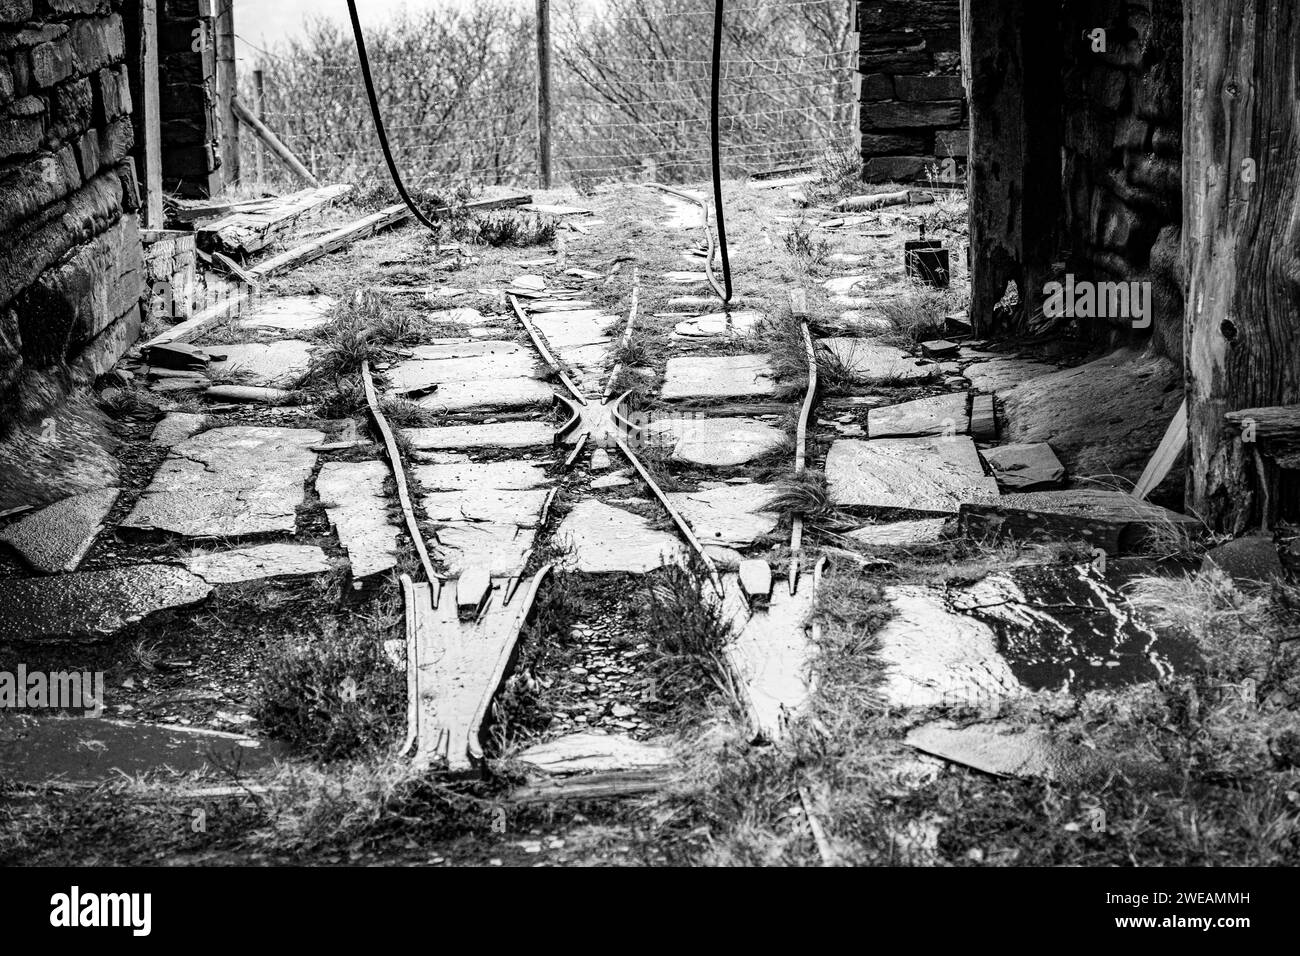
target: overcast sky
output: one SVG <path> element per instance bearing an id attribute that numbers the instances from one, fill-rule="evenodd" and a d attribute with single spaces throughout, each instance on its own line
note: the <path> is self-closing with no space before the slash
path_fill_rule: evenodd
<path id="1" fill-rule="evenodd" d="M 235 0 L 235 15 L 236 33 L 249 43 L 259 45 L 274 44 L 287 38 L 300 29 L 305 17 L 311 16 L 334 19 L 343 24 L 348 24 L 347 0 Z M 415 9 L 434 4 L 444 4 L 449 0 L 360 0 L 358 5 L 363 27 L 384 23 L 404 6 Z M 256 58 L 256 52 L 244 49 L 242 55 Z"/>

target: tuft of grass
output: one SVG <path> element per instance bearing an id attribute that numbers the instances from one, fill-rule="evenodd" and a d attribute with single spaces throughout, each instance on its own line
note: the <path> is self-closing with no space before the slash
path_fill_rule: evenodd
<path id="1" fill-rule="evenodd" d="M 777 396 L 784 398 L 803 398 L 809 382 L 808 359 L 802 323 L 786 309 L 766 315 L 749 333 L 743 345 L 748 350 L 768 353 L 778 383 Z"/>
<path id="2" fill-rule="evenodd" d="M 557 224 L 554 218 L 536 213 L 513 210 L 493 210 L 484 214 L 471 217 L 460 222 L 454 232 L 455 238 L 493 247 L 515 247 L 520 248 L 553 242 L 556 234 Z"/>
<path id="3" fill-rule="evenodd" d="M 964 295 L 947 290 L 935 288 L 916 283 L 901 295 L 882 300 L 877 305 L 878 309 L 900 334 L 915 342 L 945 334 L 945 317 L 964 308 Z"/>
<path id="4" fill-rule="evenodd" d="M 779 483 L 777 489 L 770 502 L 769 509 L 785 516 L 798 516 L 808 519 L 827 519 L 835 516 L 836 509 L 829 495 L 826 477 L 823 472 L 809 470 L 798 476 L 793 475 Z"/>
<path id="5" fill-rule="evenodd" d="M 805 271 L 809 271 L 825 263 L 831 247 L 825 240 L 819 240 L 814 237 L 814 228 L 801 219 L 791 225 L 783 240 L 786 251 L 796 258 Z"/>
<path id="6" fill-rule="evenodd" d="M 726 662 L 724 648 L 731 638 L 731 632 L 702 560 L 692 552 L 685 563 L 669 565 L 650 576 L 645 584 L 647 628 L 657 655 L 650 667 L 655 684 L 655 697 L 683 720 L 701 710 L 715 694 L 720 694 L 731 708 L 738 710 L 739 698 L 730 669 Z"/>
<path id="7" fill-rule="evenodd" d="M 268 734 L 283 739 L 296 750 L 320 760 L 331 761 L 376 752 L 400 736 L 405 717 L 406 676 L 383 652 L 382 639 L 399 636 L 400 628 L 362 619 L 341 627 L 328 617 L 319 631 L 299 638 L 285 638 L 272 648 L 256 674 L 254 714 Z"/>

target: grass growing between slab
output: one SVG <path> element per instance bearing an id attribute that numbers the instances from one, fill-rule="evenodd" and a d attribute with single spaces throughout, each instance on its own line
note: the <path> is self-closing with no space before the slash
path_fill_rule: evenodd
<path id="1" fill-rule="evenodd" d="M 254 715 L 269 734 L 288 743 L 296 751 L 327 761 L 353 756 L 380 748 L 400 736 L 406 712 L 406 675 L 384 654 L 384 640 L 402 640 L 401 614 L 391 611 L 379 619 L 354 618 L 341 625 L 329 618 L 315 631 L 281 639 L 262 660 L 256 677 Z"/>

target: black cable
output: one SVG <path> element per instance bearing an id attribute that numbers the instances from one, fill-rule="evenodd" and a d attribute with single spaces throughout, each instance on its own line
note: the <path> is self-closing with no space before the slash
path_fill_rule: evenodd
<path id="1" fill-rule="evenodd" d="M 725 290 L 724 303 L 729 303 L 732 297 L 732 282 L 726 237 L 721 184 L 719 136 L 719 96 L 722 34 L 724 7 L 724 0 L 716 0 L 715 7 L 712 59 L 711 100 L 711 154 L 715 209 L 717 224 L 718 242 L 721 252 Z"/>
<path id="2" fill-rule="evenodd" d="M 405 187 L 393 157 L 383 121 L 376 93 L 355 0 L 347 0 L 365 86 L 369 100 L 373 121 L 390 174 L 396 188 L 405 204 L 416 218 L 437 237 L 440 233 L 439 226 L 425 215 L 416 205 Z"/>

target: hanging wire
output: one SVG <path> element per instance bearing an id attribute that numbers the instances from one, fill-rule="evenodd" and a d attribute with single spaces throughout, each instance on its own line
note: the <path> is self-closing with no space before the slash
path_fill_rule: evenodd
<path id="1" fill-rule="evenodd" d="M 720 129 L 719 111 L 722 33 L 724 14 L 724 0 L 715 0 L 711 82 L 711 158 L 715 211 L 717 223 L 718 244 L 721 254 L 725 292 L 723 304 L 731 302 L 733 292 L 723 206 L 719 147 Z"/>
<path id="2" fill-rule="evenodd" d="M 361 68 L 370 106 L 373 121 L 392 180 L 404 203 L 416 218 L 420 222 L 433 233 L 436 240 L 440 235 L 440 228 L 418 208 L 407 191 L 393 157 L 380 110 L 355 0 L 347 0 Z"/>

